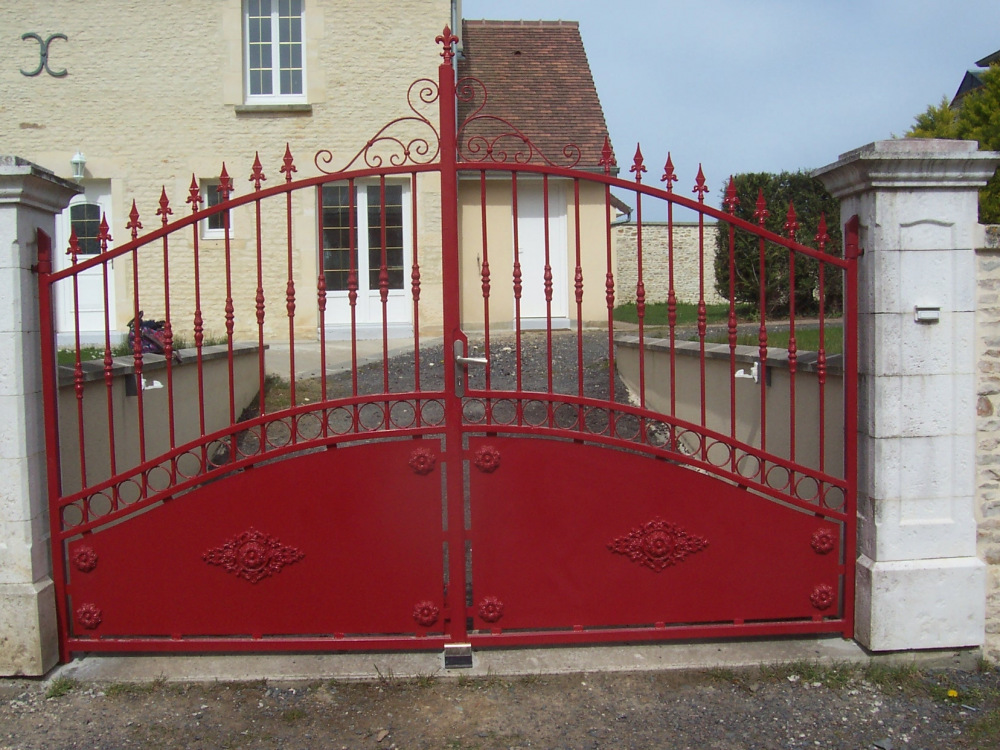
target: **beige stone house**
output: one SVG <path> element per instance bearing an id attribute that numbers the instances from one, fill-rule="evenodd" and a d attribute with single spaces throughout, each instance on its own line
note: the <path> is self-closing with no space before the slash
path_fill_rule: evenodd
<path id="1" fill-rule="evenodd" d="M 193 174 L 205 202 L 217 201 L 218 176 L 225 161 L 237 197 L 254 189 L 248 178 L 258 152 L 270 185 L 285 179 L 279 172 L 287 143 L 295 159 L 296 179 L 318 174 L 313 155 L 324 148 L 345 165 L 380 125 L 401 115 L 411 81 L 434 74 L 439 58 L 434 39 L 451 20 L 450 0 L 405 0 L 389 3 L 378 0 L 219 0 L 215 2 L 127 3 L 116 0 L 57 4 L 28 0 L 4 9 L 6 42 L 0 51 L 0 85 L 4 93 L 0 117 L 5 152 L 17 154 L 69 179 L 78 168 L 83 191 L 61 218 L 56 247 L 66 248 L 71 223 L 78 231 L 82 255 L 97 250 L 96 234 L 101 215 L 107 216 L 114 245 L 128 239 L 128 213 L 135 199 L 146 232 L 160 224 L 155 214 L 162 188 L 169 197 L 174 219 L 191 212 L 186 201 Z M 293 265 L 296 281 L 316 289 L 318 223 L 315 200 L 294 206 Z M 218 310 L 223 242 L 220 225 L 199 227 L 207 310 Z M 83 335 L 104 330 L 103 283 L 97 271 L 80 282 L 80 325 Z M 106 300 L 112 325 L 122 331 L 132 314 L 130 269 L 115 267 Z M 248 208 L 232 211 L 230 231 L 234 263 L 247 263 L 254 252 L 253 212 Z M 190 307 L 191 284 L 185 279 L 181 247 L 176 247 L 170 292 L 173 308 Z M 264 279 L 283 289 L 286 262 L 283 237 L 274 251 L 265 236 Z M 162 315 L 162 292 L 155 284 L 155 272 L 143 268 L 141 298 L 146 317 Z M 234 273 L 235 296 L 253 299 L 254 273 Z M 57 302 L 60 333 L 73 330 L 72 302 L 64 297 Z M 394 195 L 412 189 L 437 192 L 431 180 L 392 186 Z M 295 323 L 302 332 L 316 334 L 316 315 L 300 314 Z M 253 328 L 253 315 L 236 312 L 237 335 Z M 274 314 L 267 325 L 287 332 L 287 322 Z M 206 318 L 206 332 L 220 332 L 220 319 Z M 339 199 L 332 189 L 324 199 Z M 362 201 L 368 191 L 357 185 Z M 432 248 L 436 233 L 428 228 Z M 331 303 L 341 293 L 330 290 Z"/>
<path id="2" fill-rule="evenodd" d="M 79 237 L 80 261 L 99 250 L 98 233 L 102 215 L 108 218 L 111 248 L 129 239 L 127 224 L 134 199 L 146 232 L 160 225 L 156 214 L 162 190 L 168 196 L 173 219 L 190 214 L 189 194 L 193 179 L 205 206 L 215 204 L 222 163 L 233 181 L 233 198 L 252 192 L 251 167 L 258 154 L 269 186 L 285 180 L 279 171 L 287 143 L 295 161 L 295 179 L 321 175 L 315 154 L 328 150 L 331 170 L 345 166 L 383 125 L 408 114 L 408 89 L 415 80 L 435 77 L 440 57 L 434 39 L 461 12 L 452 0 L 354 0 L 227 0 L 134 5 L 115 0 L 53 4 L 29 0 L 4 10 L 8 41 L 0 51 L 0 83 L 6 104 L 0 110 L 4 149 L 78 182 L 82 190 L 60 219 L 55 241 L 61 251 L 68 247 L 71 227 Z M 456 75 L 474 75 L 490 88 L 492 113 L 512 122 L 549 154 L 554 144 L 577 143 L 584 149 L 578 166 L 596 168 L 607 131 L 576 23 L 473 22 L 460 33 L 469 35 Z M 314 300 L 318 272 L 325 274 L 328 336 L 343 336 L 349 322 L 343 218 L 350 199 L 346 182 L 323 187 L 319 205 L 311 191 L 299 191 L 292 209 L 291 243 L 285 235 L 284 205 L 265 205 L 261 268 L 269 307 L 264 333 L 271 339 L 289 335 L 283 302 L 289 275 L 302 298 L 294 319 L 295 336 L 316 337 L 319 321 Z M 440 225 L 437 175 L 413 173 L 386 181 L 390 289 L 387 310 L 390 332 L 405 335 L 413 328 L 409 270 L 414 244 L 419 246 L 422 275 L 421 328 L 440 326 Z M 99 266 L 80 276 L 79 327 L 83 341 L 103 342 L 104 318 L 121 334 L 134 313 L 131 263 L 117 262 L 105 285 Z M 197 226 L 205 333 L 224 334 L 225 234 L 220 220 Z M 355 251 L 359 283 L 356 322 L 360 335 L 380 334 L 382 309 L 369 259 L 366 205 L 379 197 L 375 181 L 358 180 L 354 190 L 359 246 Z M 571 307 L 574 204 L 568 184 L 552 182 L 550 235 L 562 261 L 556 263 L 556 324 L 577 316 Z M 234 299 L 253 300 L 257 235 L 252 203 L 230 211 L 229 232 Z M 478 180 L 466 173 L 462 178 L 463 265 L 469 321 L 474 328 L 479 303 Z M 193 308 L 193 232 L 172 238 L 168 293 L 173 317 L 188 321 Z M 541 244 L 541 188 L 531 180 L 522 183 L 519 225 L 525 262 L 536 264 Z M 148 318 L 163 317 L 166 297 L 158 251 L 140 260 L 139 306 Z M 71 289 L 66 283 L 56 293 L 56 322 L 61 341 L 69 344 L 77 327 Z M 583 194 L 584 236 L 601 236 L 596 222 L 604 221 L 604 196 Z M 540 276 L 526 266 L 523 316 L 539 317 Z M 236 337 L 256 337 L 258 324 L 246 302 L 234 312 Z M 511 212 L 510 202 L 491 175 L 487 196 L 492 212 Z M 511 256 L 512 229 L 490 238 L 497 262 Z M 583 249 L 593 260 L 592 276 L 603 276 L 606 247 L 599 243 Z M 494 323 L 510 325 L 513 303 L 498 293 Z M 503 65 L 512 45 L 523 51 L 520 69 Z M 418 122 L 399 125 L 406 137 L 423 136 Z M 601 318 L 606 312 L 586 310 L 586 319 Z M 415 191 L 418 213 L 406 210 Z M 436 104 L 422 111 L 434 123 Z M 72 260 L 59 252 L 63 267 Z"/>

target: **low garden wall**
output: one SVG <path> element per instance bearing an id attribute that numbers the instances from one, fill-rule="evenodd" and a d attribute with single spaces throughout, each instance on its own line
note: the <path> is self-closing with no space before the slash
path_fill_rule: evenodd
<path id="1" fill-rule="evenodd" d="M 797 462 L 811 468 L 819 468 L 819 384 L 815 366 L 816 352 L 799 351 L 795 380 L 796 428 L 795 441 Z M 766 414 L 767 452 L 788 457 L 791 440 L 789 425 L 790 381 L 786 350 L 773 350 L 767 359 Z M 761 418 L 761 385 L 753 376 L 755 366 L 760 370 L 757 347 L 736 346 L 736 440 L 760 448 Z M 729 435 L 731 426 L 730 353 L 728 344 L 708 344 L 705 349 L 706 429 Z M 827 357 L 826 401 L 825 470 L 831 474 L 843 478 L 843 373 L 842 356 Z M 675 341 L 676 418 L 697 425 L 701 422 L 700 344 L 694 341 Z M 664 415 L 670 415 L 671 346 L 668 339 L 647 339 L 645 343 L 646 406 Z M 638 395 L 640 342 L 636 335 L 619 335 L 615 337 L 617 369 L 631 395 Z"/>
<path id="2" fill-rule="evenodd" d="M 103 359 L 82 363 L 84 444 L 88 485 L 110 478 L 110 445 L 108 433 L 108 391 L 104 378 Z M 114 358 L 110 403 L 113 409 L 116 458 L 119 469 L 139 465 L 139 427 L 135 372 L 131 355 Z M 157 456 L 169 450 L 169 392 L 166 386 L 166 361 L 164 356 L 146 353 L 143 359 L 143 414 L 146 456 Z M 175 444 L 180 445 L 201 437 L 198 371 L 196 349 L 179 350 L 180 361 L 174 361 L 171 372 L 172 377 Z M 77 396 L 73 381 L 73 367 L 59 367 L 59 423 L 61 471 L 64 492 L 73 492 L 81 488 L 81 470 Z M 224 345 L 202 347 L 202 368 L 206 435 L 230 425 L 228 348 Z M 235 344 L 233 354 L 233 384 L 237 418 L 259 392 L 258 344 Z"/>

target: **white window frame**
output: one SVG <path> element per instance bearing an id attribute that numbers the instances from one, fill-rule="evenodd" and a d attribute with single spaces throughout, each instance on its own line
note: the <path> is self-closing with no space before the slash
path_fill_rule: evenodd
<path id="1" fill-rule="evenodd" d="M 207 180 L 200 183 L 200 193 L 203 201 L 202 207 L 207 208 L 222 201 L 218 191 L 220 184 L 218 180 Z M 205 240 L 224 240 L 226 236 L 225 227 L 214 228 L 209 226 L 209 218 L 201 220 L 200 225 L 201 238 Z M 229 210 L 229 236 L 231 240 L 234 236 L 233 227 L 233 212 Z M 223 214 L 216 214 L 217 217 Z"/>
<path id="2" fill-rule="evenodd" d="M 307 90 L 305 32 L 306 26 L 305 0 L 244 0 L 243 9 L 243 36 L 245 101 L 249 104 L 287 104 L 307 102 Z M 252 5 L 259 2 L 270 2 L 270 40 L 267 44 L 270 48 L 270 56 L 271 94 L 252 94 L 251 47 L 251 14 Z M 281 93 L 281 69 L 280 6 L 284 3 L 299 2 L 298 27 L 299 40 L 297 44 L 300 56 L 301 67 L 292 69 L 301 70 L 301 92 Z M 257 70 L 267 70 L 265 67 Z"/>

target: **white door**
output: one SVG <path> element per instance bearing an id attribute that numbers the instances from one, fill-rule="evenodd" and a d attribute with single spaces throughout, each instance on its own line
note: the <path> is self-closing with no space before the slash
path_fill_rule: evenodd
<path id="1" fill-rule="evenodd" d="M 539 181 L 518 180 L 518 224 L 517 228 L 518 246 L 522 275 L 522 294 L 520 308 L 523 327 L 545 326 L 547 312 L 545 295 L 545 282 L 546 240 L 543 184 Z M 555 327 L 568 327 L 567 280 L 567 234 L 566 201 L 563 187 L 549 183 L 548 190 L 548 250 L 552 279 L 551 316 Z"/>
<path id="2" fill-rule="evenodd" d="M 57 245 L 54 251 L 56 269 L 72 266 L 72 259 L 67 253 L 71 230 L 75 230 L 79 247 L 77 263 L 87 260 L 100 252 L 98 233 L 102 217 L 106 217 L 109 227 L 114 226 L 111 210 L 110 180 L 96 180 L 83 182 L 84 193 L 74 197 L 67 208 L 60 215 L 57 228 Z M 103 269 L 99 265 L 78 274 L 77 308 L 81 343 L 103 344 L 105 327 L 105 287 Z M 70 345 L 75 339 L 77 319 L 74 309 L 73 282 L 67 280 L 56 285 L 56 327 L 60 346 Z M 113 325 L 115 313 L 113 276 L 109 265 L 107 287 L 108 319 Z M 118 337 L 113 335 L 112 344 L 117 343 Z M 115 232 L 109 231 L 113 238 Z M 113 244 L 109 241 L 109 250 Z"/>
<path id="3" fill-rule="evenodd" d="M 350 187 L 346 182 L 322 186 L 322 246 L 321 261 L 327 289 L 327 307 L 326 320 L 329 336 L 350 335 L 349 279 L 351 267 L 356 271 L 357 295 L 355 318 L 359 338 L 380 336 L 383 317 L 380 277 L 384 263 L 388 291 L 385 316 L 392 336 L 407 336 L 411 334 L 412 302 L 410 294 L 411 235 L 410 184 L 388 183 L 384 184 L 384 203 L 380 184 L 367 182 L 354 185 L 354 217 L 352 222 Z"/>

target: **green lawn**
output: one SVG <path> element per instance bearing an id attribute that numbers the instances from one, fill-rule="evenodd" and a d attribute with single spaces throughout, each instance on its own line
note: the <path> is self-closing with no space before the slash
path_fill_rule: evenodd
<path id="1" fill-rule="evenodd" d="M 843 350 L 843 331 L 839 318 L 827 323 L 825 334 L 825 347 L 828 355 L 841 354 Z M 664 328 L 669 326 L 667 303 L 647 304 L 644 324 L 649 328 Z M 796 329 L 796 342 L 798 351 L 817 351 L 819 347 L 819 330 L 814 327 L 802 327 Z M 697 304 L 678 303 L 676 326 L 690 328 L 697 325 Z M 706 305 L 706 321 L 709 326 L 717 326 L 728 322 L 729 304 Z M 635 304 L 630 302 L 614 309 L 614 320 L 622 322 L 639 323 Z M 774 330 L 768 326 L 768 348 L 787 348 L 789 337 L 788 331 Z M 740 332 L 737 337 L 737 344 L 758 347 L 758 332 Z M 737 306 L 737 318 L 740 324 L 752 323 L 755 316 L 755 309 Z M 710 334 L 705 338 L 708 343 L 728 343 L 728 333 Z M 695 338 L 685 330 L 683 338 Z"/>

